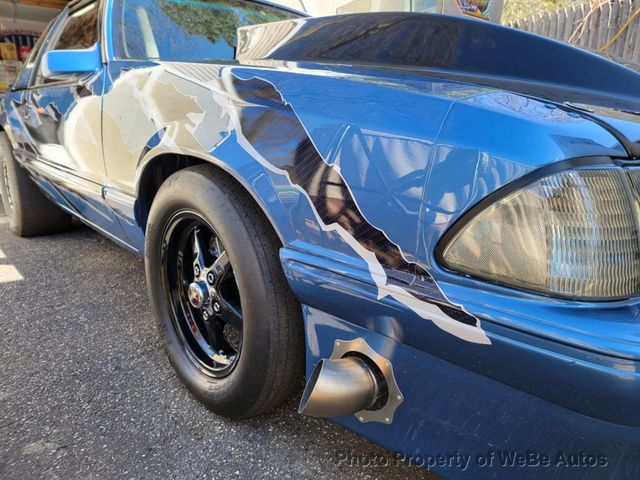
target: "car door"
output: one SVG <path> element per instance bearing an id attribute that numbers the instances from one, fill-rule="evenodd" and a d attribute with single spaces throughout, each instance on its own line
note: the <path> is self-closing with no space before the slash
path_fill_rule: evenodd
<path id="1" fill-rule="evenodd" d="M 19 119 L 31 140 L 27 148 L 17 147 L 16 154 L 23 157 L 23 161 L 34 173 L 51 183 L 75 213 L 93 226 L 116 239 L 122 238 L 122 229 L 117 217 L 105 202 L 103 192 L 106 181 L 102 142 L 101 107 L 105 73 L 103 67 L 90 74 L 67 74 L 50 78 L 45 77 L 44 59 L 47 52 L 91 48 L 99 42 L 98 19 L 101 5 L 97 0 L 77 3 L 62 14 L 55 24 L 39 54 L 28 88 L 21 93 L 21 101 L 16 109 Z"/>
<path id="2" fill-rule="evenodd" d="M 27 99 L 30 98 L 30 82 L 36 69 L 41 52 L 45 50 L 51 39 L 50 33 L 59 21 L 59 16 L 48 24 L 43 32 L 24 63 L 17 77 L 6 96 L 5 101 L 5 113 L 11 134 L 14 150 L 19 156 L 30 153 L 35 153 L 37 149 L 36 140 L 30 135 L 34 132 L 33 128 L 27 128 L 24 122 L 26 114 L 30 112 L 31 105 L 27 105 Z"/>

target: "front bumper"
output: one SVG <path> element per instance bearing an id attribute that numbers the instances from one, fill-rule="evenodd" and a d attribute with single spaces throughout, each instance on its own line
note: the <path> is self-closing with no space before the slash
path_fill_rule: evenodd
<path id="1" fill-rule="evenodd" d="M 288 280 L 304 307 L 307 337 L 307 369 L 309 374 L 320 359 L 330 357 L 336 340 L 352 340 L 360 337 L 391 362 L 404 399 L 391 425 L 359 422 L 354 416 L 341 417 L 335 420 L 393 451 L 400 452 L 452 479 L 474 470 L 473 478 L 508 478 L 547 475 L 552 477 L 637 478 L 640 474 L 640 361 L 636 356 L 638 304 L 631 301 L 593 306 L 507 295 L 502 298 L 497 290 L 447 286 L 450 299 L 465 297 L 465 307 L 479 317 L 492 344 L 481 345 L 463 341 L 437 328 L 433 323 L 407 313 L 400 304 L 386 297 L 379 299 L 373 286 L 353 271 L 328 264 L 296 251 L 282 250 L 281 255 Z M 452 460 L 442 466 L 426 464 L 426 458 L 451 458 L 472 458 L 464 468 Z M 493 454 L 492 466 L 485 464 Z"/>
<path id="2" fill-rule="evenodd" d="M 341 452 L 337 461 L 343 460 L 345 464 L 383 468 L 395 465 L 398 459 L 405 460 L 397 466 L 413 463 L 437 472 L 447 478 L 609 478 L 630 479 L 640 477 L 640 428 L 607 422 L 576 412 L 415 349 L 389 337 L 349 323 L 310 307 L 304 307 L 307 336 L 307 368 L 308 374 L 321 358 L 330 357 L 335 339 L 350 340 L 361 337 L 392 362 L 397 382 L 405 400 L 396 413 L 392 424 L 362 423 L 353 415 L 337 418 L 337 422 L 398 454 L 387 459 L 367 458 L 367 452 Z M 591 399 L 576 391 L 577 400 L 588 403 Z M 628 381 L 640 381 L 636 372 L 626 377 Z M 571 362 L 567 359 L 562 368 L 570 368 Z M 549 381 L 553 383 L 553 372 L 549 372 Z"/>

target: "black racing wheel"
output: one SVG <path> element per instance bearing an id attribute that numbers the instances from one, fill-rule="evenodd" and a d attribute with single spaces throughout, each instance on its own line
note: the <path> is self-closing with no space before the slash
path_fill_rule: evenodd
<path id="1" fill-rule="evenodd" d="M 300 308 L 286 282 L 279 259 L 279 239 L 253 201 L 241 187 L 209 166 L 198 166 L 178 172 L 166 180 L 158 192 L 151 208 L 147 229 L 145 255 L 147 280 L 153 309 L 169 358 L 180 378 L 199 400 L 216 413 L 235 418 L 254 416 L 274 409 L 291 395 L 302 379 L 304 364 L 303 329 Z"/>

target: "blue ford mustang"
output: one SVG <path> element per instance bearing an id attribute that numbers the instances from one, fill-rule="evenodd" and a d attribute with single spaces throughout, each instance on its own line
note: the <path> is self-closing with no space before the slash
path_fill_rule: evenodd
<path id="1" fill-rule="evenodd" d="M 0 185 L 12 232 L 23 237 L 62 231 L 74 216 L 145 259 L 148 288 L 159 330 L 176 373 L 194 395 L 215 413 L 240 418 L 271 411 L 294 393 L 307 372 L 300 413 L 330 418 L 451 478 L 473 470 L 473 478 L 527 476 L 638 478 L 640 471 L 640 170 L 640 74 L 599 57 L 546 39 L 473 20 L 418 14 L 390 13 L 311 18 L 264 2 L 233 0 L 84 0 L 72 3 L 48 28 L 3 103 L 0 115 Z"/>

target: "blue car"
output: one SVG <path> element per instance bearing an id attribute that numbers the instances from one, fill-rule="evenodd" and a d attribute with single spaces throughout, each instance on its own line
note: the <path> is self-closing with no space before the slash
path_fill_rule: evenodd
<path id="1" fill-rule="evenodd" d="M 63 231 L 75 217 L 145 259 L 147 284 L 153 312 L 171 364 L 190 392 L 216 414 L 242 419 L 271 411 L 305 386 L 299 412 L 329 418 L 397 452 L 400 458 L 453 478 L 638 478 L 640 474 L 640 74 L 598 56 L 547 39 L 476 20 L 424 14 L 385 13 L 313 18 L 259 0 L 84 0 L 72 2 L 48 27 L 1 106 L 0 184 L 12 231 L 22 237 Z"/>

